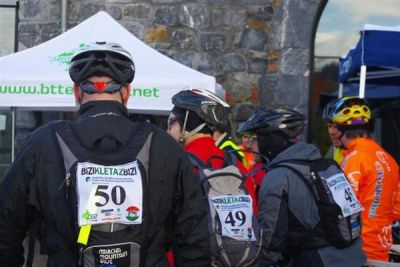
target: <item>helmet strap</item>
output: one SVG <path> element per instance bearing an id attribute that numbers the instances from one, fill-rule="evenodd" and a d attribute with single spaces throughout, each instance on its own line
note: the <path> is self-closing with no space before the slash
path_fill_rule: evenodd
<path id="1" fill-rule="evenodd" d="M 227 135 L 227 133 L 225 132 L 221 134 L 215 141 L 216 146 L 220 146 L 219 145 L 222 141 Z"/>
<path id="2" fill-rule="evenodd" d="M 186 125 L 189 113 L 188 109 L 187 111 L 186 109 L 185 117 L 182 129 L 180 139 L 179 137 L 179 142 L 182 146 L 184 143 L 186 138 L 185 137 L 185 133 Z"/>
<path id="3" fill-rule="evenodd" d="M 122 92 L 122 87 L 120 91 L 119 89 L 119 93 L 121 98 L 121 102 L 124 106 L 125 104 L 124 98 Z"/>
<path id="4" fill-rule="evenodd" d="M 185 118 L 184 121 L 182 129 L 180 139 L 179 137 L 179 142 L 182 146 L 184 144 L 186 140 L 194 135 L 204 128 L 207 124 L 205 123 L 203 123 L 198 126 L 194 129 L 186 134 L 186 126 L 189 113 L 189 110 L 186 110 Z"/>
<path id="5" fill-rule="evenodd" d="M 200 131 L 208 124 L 205 123 L 203 123 L 201 124 L 191 131 L 187 133 L 184 137 L 184 140 L 186 140 L 196 134 Z"/>
<path id="6" fill-rule="evenodd" d="M 345 133 L 345 131 L 340 131 L 340 136 L 338 138 L 339 141 L 343 143 L 342 140 L 343 137 Z"/>
<path id="7" fill-rule="evenodd" d="M 80 103 L 78 104 L 81 104 L 83 99 L 84 93 L 84 92 L 81 88 L 80 90 Z"/>

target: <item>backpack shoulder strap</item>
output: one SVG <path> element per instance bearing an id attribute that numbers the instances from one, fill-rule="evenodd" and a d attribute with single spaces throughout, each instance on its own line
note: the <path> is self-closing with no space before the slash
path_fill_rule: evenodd
<path id="1" fill-rule="evenodd" d="M 275 163 L 269 164 L 264 165 L 268 171 L 275 169 L 279 167 L 285 167 L 290 169 L 297 173 L 301 176 L 304 177 L 304 175 L 300 170 L 300 166 L 311 166 L 311 165 L 313 161 L 311 160 L 300 160 L 290 159 L 288 160 L 283 160 Z"/>
<path id="2" fill-rule="evenodd" d="M 145 169 L 146 173 L 147 184 L 149 184 L 149 174 L 150 168 L 149 170 L 150 160 L 150 154 L 152 141 L 155 135 L 154 132 L 156 128 L 154 125 L 149 125 L 152 127 L 149 127 L 148 134 L 144 142 L 142 147 L 138 153 L 136 157 L 143 165 Z M 144 241 L 143 246 L 143 251 L 147 251 L 148 245 L 148 239 L 146 238 L 147 230 L 147 224 L 143 224 L 142 236 Z M 141 259 L 143 261 L 143 265 L 145 265 L 146 259 L 146 258 L 142 256 Z"/>
<path id="3" fill-rule="evenodd" d="M 155 128 L 153 125 L 150 129 L 146 139 L 144 143 L 137 156 L 137 158 L 143 165 L 145 169 L 147 174 L 149 173 L 149 169 L 150 155 L 151 145 Z"/>
<path id="4" fill-rule="evenodd" d="M 237 157 L 234 155 L 233 151 L 231 152 L 232 151 L 223 150 L 224 154 L 224 161 L 223 166 L 225 167 L 231 165 L 232 165 L 236 166 L 238 161 Z"/>
<path id="5" fill-rule="evenodd" d="M 71 135 L 70 123 L 66 121 L 60 121 L 58 122 L 54 122 L 50 123 L 50 127 L 52 130 L 55 137 L 56 142 L 61 152 L 64 165 L 65 173 L 65 178 L 58 188 L 59 191 L 64 185 L 68 183 L 69 175 L 70 170 L 74 163 L 78 161 L 78 159 L 68 146 L 65 140 L 65 135 L 69 136 L 74 137 L 72 133 Z M 68 198 L 68 193 L 66 193 L 66 197 Z"/>
<path id="6" fill-rule="evenodd" d="M 59 133 L 60 132 L 55 131 L 56 138 L 61 150 L 63 156 L 65 171 L 66 169 L 66 173 L 68 173 L 73 164 L 78 160 L 77 158 L 70 149 L 63 139 Z"/>
<path id="7" fill-rule="evenodd" d="M 268 163 L 267 163 L 263 164 L 263 165 L 256 168 L 250 170 L 245 176 L 247 177 L 252 176 L 258 172 L 259 171 L 265 169 L 265 170 L 269 170 L 268 165 Z"/>
<path id="8" fill-rule="evenodd" d="M 198 168 L 199 169 L 203 169 L 208 168 L 210 167 L 206 165 L 208 164 L 203 163 L 203 162 L 199 157 L 192 153 L 188 152 L 186 152 L 188 158 L 194 167 Z"/>
<path id="9" fill-rule="evenodd" d="M 289 169 L 296 173 L 309 187 L 311 189 L 315 196 L 318 196 L 318 194 L 315 190 L 314 185 L 313 187 L 314 183 L 310 177 L 308 177 L 300 170 L 300 166 L 308 166 L 309 170 L 310 173 L 311 171 L 311 166 L 313 162 L 313 160 L 284 160 L 279 162 L 266 166 L 266 170 L 268 171 L 280 167 L 284 167 Z"/>
<path id="10" fill-rule="evenodd" d="M 64 167 L 67 174 L 68 172 L 71 167 L 77 160 L 77 158 L 72 152 L 64 140 L 65 139 L 65 135 L 70 135 L 69 133 L 70 129 L 70 125 L 69 122 L 65 121 L 60 121 L 56 122 L 51 122 L 49 125 L 52 130 L 56 140 L 58 144 L 62 154 L 64 162 Z"/>
<path id="11" fill-rule="evenodd" d="M 41 218 L 38 213 L 34 211 L 33 219 L 30 230 L 29 229 L 28 236 L 28 249 L 26 263 L 26 267 L 32 267 L 33 265 L 35 246 L 36 238 L 38 235 L 40 231 L 41 225 Z"/>
<path id="12" fill-rule="evenodd" d="M 40 217 L 38 212 L 34 211 L 33 219 L 30 230 L 29 229 L 28 236 L 28 247 L 26 263 L 26 267 L 32 267 L 33 265 L 35 250 L 35 246 L 36 238 L 38 235 L 40 231 L 41 225 L 41 217 Z M 49 123 L 50 129 L 54 131 L 54 130 L 60 122 L 61 123 L 67 123 L 64 121 L 57 121 Z"/>

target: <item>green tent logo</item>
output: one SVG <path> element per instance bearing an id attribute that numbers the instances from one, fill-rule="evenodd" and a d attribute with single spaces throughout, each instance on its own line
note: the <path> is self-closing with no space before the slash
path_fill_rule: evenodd
<path id="1" fill-rule="evenodd" d="M 71 59 L 74 53 L 78 50 L 87 46 L 86 44 L 82 43 L 78 46 L 78 47 L 69 51 L 65 51 L 53 57 L 50 57 L 50 61 L 54 62 L 58 62 L 60 64 L 65 66 L 65 71 L 67 71 L 71 62 Z"/>

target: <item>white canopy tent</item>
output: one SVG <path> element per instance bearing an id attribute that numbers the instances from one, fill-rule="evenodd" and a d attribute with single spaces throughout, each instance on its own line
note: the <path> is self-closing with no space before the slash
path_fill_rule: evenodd
<path id="1" fill-rule="evenodd" d="M 221 90 L 217 85 L 214 77 L 206 75 L 179 63 L 167 57 L 145 44 L 127 30 L 105 12 L 101 11 L 81 23 L 75 27 L 48 41 L 39 45 L 11 55 L 0 57 L 0 109 L 12 109 L 12 147 L 11 158 L 14 159 L 15 113 L 15 109 L 67 111 L 75 110 L 76 106 L 73 95 L 72 82 L 68 74 L 68 69 L 71 57 L 76 50 L 92 42 L 102 41 L 119 43 L 130 52 L 135 63 L 136 71 L 135 78 L 132 84 L 132 90 L 130 99 L 128 103 L 128 109 L 132 112 L 147 114 L 167 114 L 172 108 L 171 98 L 174 94 L 187 87 L 205 88 L 212 92 L 221 94 Z"/>
<path id="2" fill-rule="evenodd" d="M 136 75 L 132 85 L 132 95 L 128 103 L 128 109 L 134 112 L 154 114 L 165 114 L 172 108 L 171 97 L 176 93 L 186 87 L 205 88 L 215 93 L 216 87 L 215 78 L 204 74 L 183 65 L 167 57 L 148 46 L 133 35 L 105 12 L 101 11 L 64 33 L 46 42 L 32 48 L 0 58 L 0 107 L 23 107 L 35 110 L 71 110 L 75 108 L 75 104 L 72 89 L 72 83 L 68 74 L 68 68 L 72 54 L 80 47 L 92 42 L 99 41 L 115 42 L 120 44 L 132 54 L 136 68 Z"/>

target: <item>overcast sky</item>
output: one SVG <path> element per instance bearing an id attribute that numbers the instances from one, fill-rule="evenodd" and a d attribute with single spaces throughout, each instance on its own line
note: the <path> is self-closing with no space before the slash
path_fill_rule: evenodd
<path id="1" fill-rule="evenodd" d="M 400 0 L 329 0 L 321 16 L 317 30 L 315 48 L 315 56 L 341 56 L 347 54 L 347 52 L 358 40 L 360 31 L 365 23 L 386 26 L 393 26 L 400 25 Z"/>

